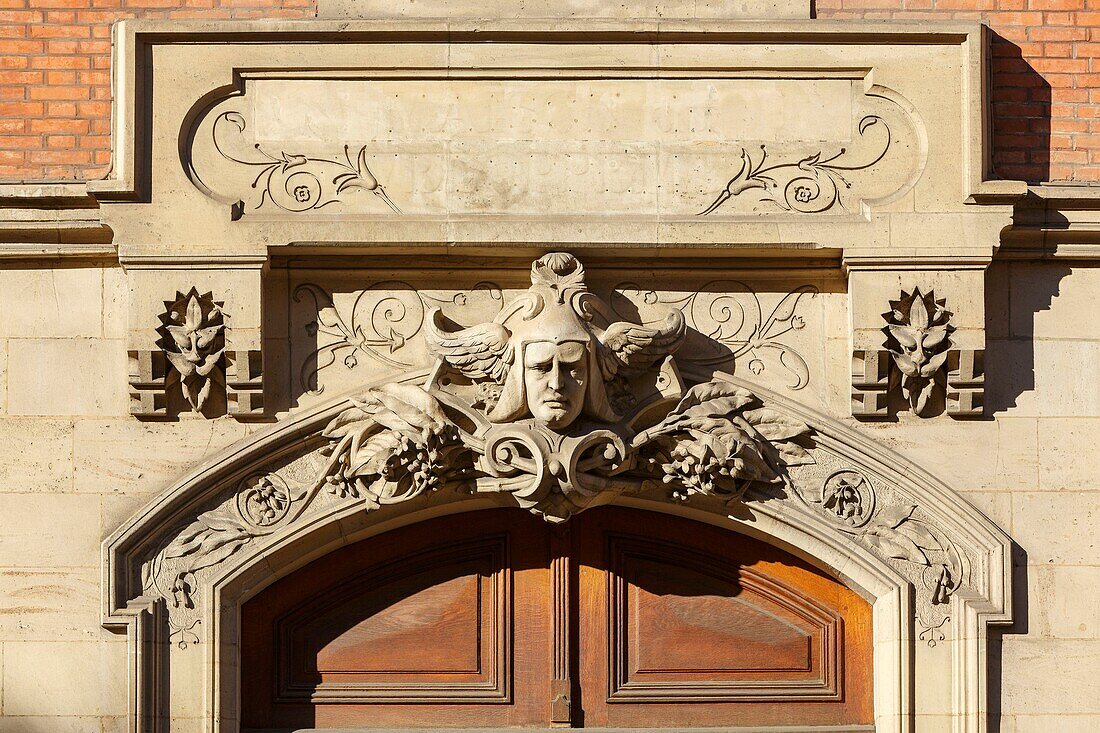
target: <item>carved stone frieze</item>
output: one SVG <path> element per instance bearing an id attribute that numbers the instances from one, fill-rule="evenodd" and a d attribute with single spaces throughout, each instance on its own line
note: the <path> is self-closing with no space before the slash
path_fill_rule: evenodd
<path id="1" fill-rule="evenodd" d="M 917 592 L 915 616 L 921 631 L 920 638 L 931 646 L 944 639 L 944 625 L 949 617 L 950 598 L 961 586 L 970 582 L 970 561 L 948 534 L 927 517 L 926 511 L 904 494 L 891 487 L 887 496 L 881 497 L 873 479 L 865 472 L 852 467 L 840 467 L 825 476 L 817 486 L 798 479 L 792 482 L 796 495 L 831 521 L 841 531 L 895 564 L 912 583 Z"/>
<path id="2" fill-rule="evenodd" d="M 370 169 L 366 148 L 361 148 L 353 162 L 349 146 L 345 145 L 341 154 L 330 158 L 318 158 L 284 151 L 272 152 L 259 144 L 250 145 L 243 139 L 246 123 L 243 115 L 234 111 L 225 111 L 217 117 L 211 131 L 212 143 L 219 156 L 227 162 L 248 167 L 255 171 L 255 177 L 249 190 L 255 194 L 250 200 L 241 200 L 238 205 L 242 215 L 245 210 L 259 210 L 268 202 L 285 212 L 294 213 L 319 209 L 341 200 L 342 196 L 353 191 L 370 192 L 395 214 L 402 214 Z"/>
<path id="3" fill-rule="evenodd" d="M 397 380 L 354 394 L 317 434 L 323 444 L 278 469 L 253 473 L 173 535 L 144 565 L 144 592 L 166 599 L 171 637 L 180 647 L 197 642 L 196 624 L 202 619 L 195 592 L 208 572 L 239 552 L 328 512 L 367 510 L 447 496 L 473 495 L 528 509 L 554 523 L 623 494 L 677 502 L 700 502 L 737 514 L 759 501 L 800 501 L 836 530 L 896 566 L 918 588 L 917 619 L 932 641 L 941 640 L 949 598 L 969 577 L 969 560 L 920 506 L 892 486 L 884 495 L 870 475 L 819 451 L 809 426 L 719 373 L 690 385 L 675 362 L 687 335 L 687 307 L 669 307 L 664 318 L 647 325 L 626 320 L 588 289 L 582 264 L 569 254 L 550 254 L 533 263 L 530 288 L 502 307 L 491 321 L 460 327 L 424 300 L 424 323 L 415 324 L 435 362 L 425 381 Z M 772 323 L 790 324 L 799 298 L 810 290 L 789 294 L 751 333 L 769 335 Z M 361 343 L 365 331 L 332 311 L 318 317 L 323 326 Z"/>
<path id="4" fill-rule="evenodd" d="M 802 284 L 784 295 L 768 310 L 754 287 L 742 281 L 716 280 L 704 284 L 697 291 L 683 295 L 662 294 L 632 282 L 619 283 L 613 290 L 610 304 L 621 318 L 630 310 L 638 310 L 640 305 L 658 305 L 676 308 L 682 312 L 689 327 L 689 346 L 677 357 L 680 361 L 706 368 L 719 368 L 733 372 L 739 359 L 756 377 L 765 372 L 769 365 L 778 366 L 789 380 L 787 389 L 800 390 L 810 383 L 810 371 L 806 360 L 788 340 L 792 334 L 805 328 L 805 316 L 798 310 L 807 300 L 817 295 L 817 287 Z"/>
<path id="5" fill-rule="evenodd" d="M 308 298 L 314 305 L 316 316 L 304 326 L 306 335 L 317 339 L 318 345 L 302 362 L 299 372 L 299 387 L 307 394 L 319 394 L 324 391 L 324 385 L 318 383 L 318 373 L 340 359 L 345 368 L 354 370 L 363 359 L 395 369 L 407 370 L 424 363 L 418 354 L 412 354 L 405 347 L 420 334 L 430 309 L 451 305 L 462 308 L 481 295 L 491 301 L 496 309 L 504 307 L 503 289 L 493 282 L 479 282 L 469 289 L 445 296 L 414 287 L 402 281 L 381 281 L 351 294 L 349 306 L 338 307 L 329 292 L 315 283 L 302 283 L 295 288 L 293 295 L 295 301 L 300 302 Z"/>

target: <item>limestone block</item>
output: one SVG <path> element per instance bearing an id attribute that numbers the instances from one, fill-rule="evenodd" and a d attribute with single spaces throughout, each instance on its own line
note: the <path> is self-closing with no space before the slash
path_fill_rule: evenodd
<path id="1" fill-rule="evenodd" d="M 5 339 L 0 339 L 0 415 L 7 413 L 7 385 L 8 341 Z"/>
<path id="2" fill-rule="evenodd" d="M 18 644 L 5 644 L 3 679 L 4 715 L 111 716 L 125 715 L 127 700 L 127 666 L 125 662 L 125 642 L 66 641 L 62 642 L 22 642 Z"/>
<path id="3" fill-rule="evenodd" d="M 1100 640 L 1043 640 L 1004 636 L 1001 655 L 1004 672 L 1001 678 L 1002 698 L 1014 713 L 1024 714 L 1100 713 Z M 1062 730 L 1060 723 L 1050 730 Z"/>
<path id="4" fill-rule="evenodd" d="M 630 0 L 626 2 L 607 3 L 594 0 L 569 0 L 565 2 L 546 0 L 507 0 L 501 3 L 490 0 L 469 0 L 462 2 L 451 0 L 422 0 L 401 6 L 400 17 L 405 18 L 620 18 L 624 19 L 647 18 L 704 18 L 727 19 L 810 18 L 810 7 L 807 0 L 737 0 L 730 2 L 694 2 L 690 0 Z M 394 5 L 379 0 L 319 0 L 317 17 L 380 19 L 395 18 Z"/>
<path id="5" fill-rule="evenodd" d="M 106 634 L 100 625 L 100 575 L 97 568 L 0 570 L 0 641 L 22 641 L 95 640 Z"/>
<path id="6" fill-rule="evenodd" d="M 7 494 L 3 496 L 3 520 L 0 524 L 0 567 L 18 568 L 65 567 L 97 567 L 100 561 L 100 500 L 97 496 L 50 494 Z"/>
<path id="7" fill-rule="evenodd" d="M 16 418 L 0 419 L 0 445 L 4 445 L 4 454 L 0 464 L 0 492 L 66 492 L 72 490 L 73 423 L 68 421 Z"/>
<path id="8" fill-rule="evenodd" d="M 959 490 L 1034 490 L 1037 486 L 1038 461 L 1036 420 L 1027 418 L 1001 418 L 994 422 L 985 421 L 969 422 L 920 420 L 907 413 L 900 416 L 901 424 L 867 424 L 862 427 L 875 439 L 909 457 L 915 464 L 929 469 Z"/>
<path id="9" fill-rule="evenodd" d="M 1100 490 L 1100 464 L 1096 452 L 1100 442 L 1100 417 L 1059 419 L 1049 418 L 1040 419 L 1038 436 L 1039 476 L 1038 489 L 1043 490 L 1059 491 L 1076 490 Z M 1093 387 L 1094 399 L 1087 399 L 1081 392 L 1082 402 L 1097 404 L 1091 415 L 1100 415 L 1100 398 L 1095 397 L 1097 390 Z"/>
<path id="10" fill-rule="evenodd" d="M 244 437 L 247 433 L 244 427 L 232 420 L 185 419 L 175 423 L 148 424 L 128 419 L 110 420 L 81 420 L 76 423 L 74 442 L 75 490 L 82 492 L 108 494 L 149 495 L 165 488 L 177 476 L 229 444 Z"/>
<path id="11" fill-rule="evenodd" d="M 10 339 L 9 344 L 8 394 L 8 413 L 14 415 L 125 415 L 128 409 L 126 376 L 127 372 L 126 354 L 122 340 Z"/>
<path id="12" fill-rule="evenodd" d="M 1095 565 L 1099 552 L 1096 528 L 1100 522 L 1100 491 L 1048 492 L 1021 492 L 1013 494 L 1013 524 L 1011 530 L 1013 538 L 1027 553 L 1029 565 Z"/>
<path id="13" fill-rule="evenodd" d="M 1011 733 L 1049 733 L 1054 730 L 1060 733 L 1094 733 L 1100 729 L 1100 714 L 1078 714 L 1068 711 L 1064 713 L 1049 715 L 1016 715 L 1011 718 L 1011 722 L 1014 726 Z"/>
<path id="14" fill-rule="evenodd" d="M 1004 491 L 968 491 L 965 497 L 995 523 L 1002 528 L 1011 526 L 1012 508 L 1011 493 Z"/>
<path id="15" fill-rule="evenodd" d="M 129 719 L 125 716 L 69 716 L 11 715 L 0 721 L 0 725 L 7 724 L 14 726 L 10 729 L 19 733 L 126 733 Z"/>
<path id="16" fill-rule="evenodd" d="M 183 267 L 150 269 L 130 267 L 126 272 L 129 285 L 129 329 L 132 349 L 150 349 L 157 338 L 155 331 L 161 324 L 160 316 L 166 311 L 166 304 L 175 300 L 177 292 L 186 293 L 194 287 L 202 294 L 210 291 L 214 300 L 220 302 L 232 344 L 239 349 L 252 347 L 255 335 L 262 326 L 260 269 L 256 267 L 233 269 L 226 267 Z"/>
<path id="17" fill-rule="evenodd" d="M 995 412 L 1006 410 L 1013 416 L 1086 417 L 1100 415 L 1100 392 L 1094 387 L 1100 377 L 1100 342 L 1090 341 L 1028 339 L 994 340 L 988 346 L 985 360 L 987 375 L 988 399 Z"/>
<path id="18" fill-rule="evenodd" d="M 123 338 L 127 337 L 128 327 L 129 287 L 125 271 L 121 267 L 103 268 L 103 292 L 102 333 L 107 338 Z"/>
<path id="19" fill-rule="evenodd" d="M 1096 307 L 1096 294 L 1100 285 L 1100 271 L 1092 268 L 1077 268 L 1072 270 L 1067 264 L 1013 263 L 1011 267 L 1010 292 L 1010 319 L 1012 336 L 1023 337 L 1100 340 L 1100 320 L 1091 316 Z"/>
<path id="20" fill-rule="evenodd" d="M 987 340 L 1008 338 L 1010 334 L 1011 313 L 1010 298 L 1012 270 L 1013 265 L 1002 261 L 994 261 L 986 270 L 985 278 L 986 324 Z"/>
<path id="21" fill-rule="evenodd" d="M 1100 567 L 1094 566 L 1073 567 L 1047 566 L 1033 566 L 1029 569 L 1028 604 L 1030 615 L 1029 631 L 1034 635 L 1066 639 L 1100 639 L 1100 608 L 1094 590 L 1100 587 Z"/>
<path id="22" fill-rule="evenodd" d="M 100 267 L 86 268 L 30 269 L 6 269 L 0 272 L 0 335 L 19 338 L 34 337 L 96 337 L 101 335 L 101 314 L 103 310 L 103 276 Z"/>

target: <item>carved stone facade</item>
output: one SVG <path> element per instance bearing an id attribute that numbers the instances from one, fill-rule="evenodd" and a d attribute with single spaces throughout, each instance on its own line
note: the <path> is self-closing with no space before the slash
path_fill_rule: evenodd
<path id="1" fill-rule="evenodd" d="M 48 209 L 56 241 L 81 240 L 70 212 L 94 208 L 99 242 L 15 248 L 0 272 L 0 426 L 5 517 L 0 520 L 0 728 L 234 733 L 261 728 L 254 706 L 316 706 L 296 728 L 333 727 L 350 705 L 385 707 L 379 727 L 447 705 L 439 725 L 464 726 L 489 705 L 494 728 L 517 725 L 527 660 L 546 652 L 540 725 L 580 725 L 586 709 L 655 709 L 642 727 L 698 729 L 711 723 L 783 730 L 967 731 L 1090 730 L 1100 723 L 1097 615 L 1080 591 L 1100 583 L 1087 529 L 1100 514 L 1091 449 L 1100 429 L 1092 372 L 1100 336 L 1081 315 L 1100 283 L 1091 266 L 1062 264 L 1046 246 L 1059 218 L 1026 214 L 1036 191 L 988 176 L 987 31 L 973 24 L 838 24 L 808 20 L 808 7 L 752 8 L 788 17 L 761 22 L 548 20 L 124 23 L 115 30 L 116 119 L 112 175 L 71 195 L 22 189 L 0 208 L 0 224 Z M 422 680 L 401 661 L 348 671 L 356 680 L 312 682 L 302 649 L 381 613 L 393 588 L 428 593 L 427 609 L 478 642 Z M 637 661 L 645 641 L 689 617 L 693 630 L 660 648 L 680 650 L 749 618 L 758 600 L 770 622 L 796 630 L 804 659 L 787 660 L 775 639 L 756 639 L 754 668 L 715 663 L 701 682 L 663 657 Z M 256 656 L 256 604 L 329 569 L 343 587 L 279 612 L 271 681 L 243 683 Z M 731 556 L 745 537 L 786 559 L 771 564 L 816 579 L 817 597 Z M 505 524 L 453 542 L 422 527 L 459 527 L 470 517 L 514 517 L 529 544 L 517 549 Z M 396 537 L 415 538 L 416 553 L 372 565 L 365 546 L 400 555 Z M 818 713 L 863 698 L 868 710 L 843 720 Z M 674 593 L 674 565 L 699 592 Z M 422 618 L 393 604 L 392 627 Z M 522 584 L 544 571 L 546 586 L 526 597 Z M 657 517 L 632 533 L 614 522 Z"/>

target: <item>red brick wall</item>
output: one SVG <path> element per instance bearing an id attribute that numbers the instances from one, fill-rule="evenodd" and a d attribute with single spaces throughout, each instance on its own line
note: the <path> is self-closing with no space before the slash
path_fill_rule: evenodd
<path id="1" fill-rule="evenodd" d="M 247 18 L 294 18 L 315 16 L 315 0 L 0 0 L 0 181 L 84 180 L 104 177 L 108 172 L 110 153 L 110 34 L 113 21 L 134 17 L 190 19 Z"/>
<path id="2" fill-rule="evenodd" d="M 1001 177 L 1033 181 L 1100 181 L 1100 0 L 817 0 L 817 17 L 908 20 L 931 19 L 985 20 L 996 34 L 993 50 L 994 167 Z"/>
<path id="3" fill-rule="evenodd" d="M 118 19 L 134 17 L 207 18 L 308 17 L 314 15 L 314 0 L 0 0 L 0 180 L 70 180 L 103 177 L 108 170 L 110 137 L 110 24 Z M 816 16 L 823 18 L 986 20 L 998 35 L 993 48 L 994 164 L 1001 177 L 1033 181 L 1058 180 L 1100 181 L 1100 0 L 816 0 Z"/>

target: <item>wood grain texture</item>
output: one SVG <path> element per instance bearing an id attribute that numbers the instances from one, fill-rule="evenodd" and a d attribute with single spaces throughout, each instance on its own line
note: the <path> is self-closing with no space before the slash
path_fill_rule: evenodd
<path id="1" fill-rule="evenodd" d="M 596 509 L 576 517 L 577 559 L 579 570 L 581 690 L 586 726 L 838 725 L 870 723 L 873 719 L 871 680 L 871 614 L 869 605 L 838 582 L 779 549 L 738 534 L 683 519 L 624 509 Z"/>
<path id="2" fill-rule="evenodd" d="M 548 536 L 541 520 L 519 511 L 499 510 L 434 520 L 392 532 L 335 551 L 266 589 L 242 607 L 242 728 L 313 726 L 390 728 L 412 726 L 509 726 L 542 724 L 547 718 L 550 672 Z"/>
<path id="3" fill-rule="evenodd" d="M 556 528 L 521 510 L 500 509 L 433 520 L 342 548 L 269 587 L 242 607 L 242 729 L 291 728 L 539 727 L 549 725 L 662 728 L 686 726 L 860 726 L 872 722 L 870 606 L 841 584 L 779 549 L 728 530 L 649 512 L 606 507 L 587 511 Z"/>

